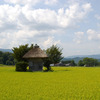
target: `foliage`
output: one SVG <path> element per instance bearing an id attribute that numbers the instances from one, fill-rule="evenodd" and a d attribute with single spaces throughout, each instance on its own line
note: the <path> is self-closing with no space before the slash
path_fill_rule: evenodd
<path id="1" fill-rule="evenodd" d="M 59 49 L 61 48 L 55 45 L 52 45 L 51 47 L 46 50 L 46 54 L 47 54 L 52 64 L 53 63 L 55 63 L 53 64 L 58 63 L 63 59 L 62 54 L 62 49 Z"/>
<path id="2" fill-rule="evenodd" d="M 26 62 L 18 62 L 16 65 L 16 71 L 26 71 L 27 69 L 28 63 Z"/>
<path id="3" fill-rule="evenodd" d="M 85 66 L 90 67 L 90 66 L 94 66 L 98 65 L 98 60 L 96 59 L 86 57 L 86 58 L 83 59 L 83 62 Z"/>
<path id="4" fill-rule="evenodd" d="M 51 59 L 48 58 L 44 59 L 44 65 L 47 69 L 43 71 L 52 71 L 51 67 L 50 66 L 51 61 L 49 60 Z"/>
<path id="5" fill-rule="evenodd" d="M 70 64 L 70 66 L 76 66 L 77 65 L 74 60 L 66 61 L 68 60 L 64 61 L 61 61 L 63 65 L 64 64 Z"/>
<path id="6" fill-rule="evenodd" d="M 15 68 L 13 67 L 0 67 L 0 100 L 33 100 L 34 97 L 34 100 L 100 100 L 100 67 L 87 67 L 89 68 L 83 67 L 52 67 L 53 70 L 55 71 L 46 73 L 44 72 L 34 72 L 36 73 L 28 72 L 27 73 L 21 72 L 15 72 Z"/>
<path id="7" fill-rule="evenodd" d="M 14 65 L 15 64 L 14 59 L 12 55 L 12 53 L 8 52 L 4 52 L 0 51 L 0 64 L 9 65 Z"/>
<path id="8" fill-rule="evenodd" d="M 3 64 L 3 57 L 0 57 L 0 64 Z"/>
<path id="9" fill-rule="evenodd" d="M 33 48 L 33 44 L 29 47 L 28 48 L 28 44 L 24 44 L 26 45 L 20 45 L 19 47 L 15 47 L 12 49 L 14 58 L 15 58 L 15 60 L 19 62 L 20 61 L 25 61 L 27 60 L 23 59 L 24 54 L 28 52 L 29 50 Z"/>
<path id="10" fill-rule="evenodd" d="M 0 52 L 0 57 L 4 56 L 3 55 L 3 52 L 1 50 Z"/>
<path id="11" fill-rule="evenodd" d="M 78 62 L 78 66 L 84 66 L 83 60 L 81 60 Z"/>
<path id="12" fill-rule="evenodd" d="M 62 54 L 62 49 L 61 49 L 57 46 L 55 45 L 53 45 L 45 51 L 48 56 L 48 58 L 44 60 L 44 66 L 47 67 L 47 71 L 48 70 L 52 69 L 50 68 L 50 64 L 54 63 L 54 64 L 59 62 L 63 59 Z"/>
<path id="13" fill-rule="evenodd" d="M 71 63 L 71 60 L 67 61 L 67 60 L 63 61 L 60 61 L 64 64 L 68 64 Z"/>
<path id="14" fill-rule="evenodd" d="M 77 65 L 74 61 L 73 59 L 71 62 L 71 66 L 76 66 Z"/>
<path id="15" fill-rule="evenodd" d="M 8 60 L 6 61 L 6 65 L 14 65 L 12 61 Z"/>

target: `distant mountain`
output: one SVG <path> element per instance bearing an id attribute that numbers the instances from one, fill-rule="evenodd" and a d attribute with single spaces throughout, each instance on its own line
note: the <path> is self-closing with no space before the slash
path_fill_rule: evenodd
<path id="1" fill-rule="evenodd" d="M 79 62 L 79 60 L 83 60 L 85 58 L 83 57 L 76 57 L 74 58 L 64 58 L 63 61 L 69 61 L 74 60 L 76 64 L 77 63 Z"/>
<path id="2" fill-rule="evenodd" d="M 81 57 L 79 58 L 83 57 L 83 58 L 87 57 L 91 58 L 100 59 L 100 54 L 97 54 L 93 55 L 81 55 L 69 56 L 65 58 L 72 58 Z"/>
<path id="3" fill-rule="evenodd" d="M 12 52 L 10 53 L 14 52 L 10 49 L 0 49 L 0 51 L 5 52 Z"/>
<path id="4" fill-rule="evenodd" d="M 82 55 L 72 56 L 66 57 L 62 60 L 66 61 L 65 60 L 69 61 L 70 60 L 74 60 L 76 62 L 74 63 L 78 63 L 80 61 L 78 60 L 83 60 L 85 57 L 97 59 L 99 62 L 100 60 L 100 54 L 95 54 L 97 55 Z"/>

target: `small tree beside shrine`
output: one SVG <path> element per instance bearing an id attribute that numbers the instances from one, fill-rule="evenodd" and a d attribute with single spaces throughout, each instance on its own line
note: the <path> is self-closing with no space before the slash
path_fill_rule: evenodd
<path id="1" fill-rule="evenodd" d="M 47 71 L 51 70 L 50 64 L 55 64 L 60 62 L 63 58 L 62 53 L 62 49 L 60 48 L 56 45 L 52 45 L 51 47 L 46 50 L 45 51 L 48 57 L 44 62 L 44 66 L 47 67 Z"/>

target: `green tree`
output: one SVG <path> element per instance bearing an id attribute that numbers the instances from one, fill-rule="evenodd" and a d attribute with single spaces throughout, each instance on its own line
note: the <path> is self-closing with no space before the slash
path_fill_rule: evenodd
<path id="1" fill-rule="evenodd" d="M 0 51 L 0 57 L 2 57 L 3 53 L 4 52 Z"/>
<path id="2" fill-rule="evenodd" d="M 29 48 L 28 44 L 24 44 L 26 45 L 20 45 L 19 47 L 15 47 L 12 49 L 13 53 L 13 57 L 16 59 L 14 60 L 18 62 L 22 61 L 26 61 L 27 60 L 23 59 L 24 54 L 28 52 L 29 50 L 33 48 L 33 43 Z"/>
<path id="3" fill-rule="evenodd" d="M 78 63 L 78 66 L 84 66 L 84 64 L 82 60 L 81 59 Z"/>
<path id="4" fill-rule="evenodd" d="M 6 65 L 13 65 L 14 64 L 13 61 L 7 60 L 6 63 Z"/>
<path id="5" fill-rule="evenodd" d="M 12 55 L 12 53 L 6 52 L 4 52 L 3 55 L 3 64 L 7 65 L 6 64 L 7 59 L 8 60 L 10 55 Z"/>
<path id="6" fill-rule="evenodd" d="M 49 58 L 45 59 L 44 64 L 45 68 L 46 66 L 48 71 L 49 70 L 52 68 L 50 68 L 50 64 L 54 63 L 53 64 L 60 62 L 63 58 L 62 55 L 62 49 L 61 49 L 57 46 L 55 45 L 53 45 L 45 51 L 48 56 L 48 57 Z"/>
<path id="7" fill-rule="evenodd" d="M 84 64 L 89 67 L 91 66 L 95 66 L 98 65 L 98 60 L 96 59 L 86 57 L 86 58 L 83 59 Z"/>
<path id="8" fill-rule="evenodd" d="M 52 45 L 51 47 L 46 50 L 46 54 L 47 54 L 52 64 L 53 63 L 55 63 L 53 64 L 58 63 L 63 59 L 62 54 L 62 49 L 61 49 L 57 46 L 56 45 Z"/>
<path id="9" fill-rule="evenodd" d="M 77 65 L 73 59 L 71 62 L 71 66 L 76 66 Z"/>
<path id="10" fill-rule="evenodd" d="M 14 65 L 14 59 L 12 55 L 12 53 L 8 52 L 4 52 L 0 51 L 0 64 L 10 65 Z"/>
<path id="11" fill-rule="evenodd" d="M 3 57 L 0 57 L 0 64 L 3 64 Z"/>
<path id="12" fill-rule="evenodd" d="M 0 64 L 3 64 L 3 53 L 4 52 L 0 51 Z"/>
<path id="13" fill-rule="evenodd" d="M 62 61 L 63 64 L 67 64 L 71 63 L 71 60 L 66 61 L 68 60 L 64 61 Z"/>

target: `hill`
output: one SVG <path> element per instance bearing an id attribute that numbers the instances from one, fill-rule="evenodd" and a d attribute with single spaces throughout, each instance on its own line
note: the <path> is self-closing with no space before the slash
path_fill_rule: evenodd
<path id="1" fill-rule="evenodd" d="M 5 52 L 12 52 L 10 53 L 14 52 L 10 49 L 1 49 L 0 47 L 0 51 Z"/>
<path id="2" fill-rule="evenodd" d="M 65 60 L 69 61 L 70 60 L 74 60 L 76 64 L 77 63 L 79 62 L 79 60 L 83 60 L 85 57 L 97 59 L 99 62 L 100 60 L 100 54 L 95 54 L 97 55 L 82 55 L 70 56 L 64 58 L 63 60 L 65 61 Z"/>
<path id="3" fill-rule="evenodd" d="M 100 59 L 100 54 L 97 54 L 93 55 L 81 55 L 69 56 L 65 58 L 74 58 L 78 57 L 82 58 L 83 56 L 83 58 L 87 57 L 91 58 Z"/>

